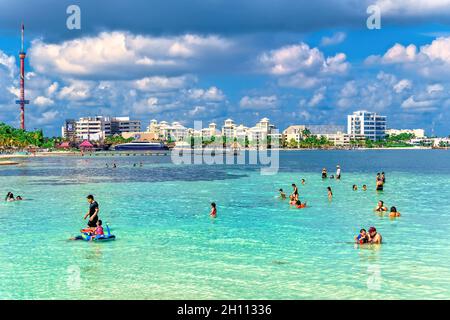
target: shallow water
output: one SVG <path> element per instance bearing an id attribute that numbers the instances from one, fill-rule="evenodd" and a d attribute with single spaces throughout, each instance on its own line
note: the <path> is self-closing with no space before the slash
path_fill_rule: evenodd
<path id="1" fill-rule="evenodd" d="M 194 165 L 173 165 L 168 157 L 75 157 L 20 160 L 21 166 L 0 168 L 0 194 L 11 191 L 28 199 L 17 203 L 0 203 L 0 223 L 4 227 L 0 241 L 0 299 L 86 299 L 86 287 L 97 289 L 96 299 L 335 299 L 420 299 L 450 299 L 450 249 L 445 240 L 450 232 L 450 152 L 425 150 L 381 151 L 298 151 L 280 152 L 280 172 L 274 176 L 261 175 L 258 166 Z M 84 224 L 82 217 L 87 210 L 86 194 L 94 194 L 100 205 L 102 220 L 109 223 L 118 240 L 105 243 L 90 243 L 79 241 L 68 241 Z M 355 246 L 352 241 L 361 227 L 373 226 L 377 227 L 385 242 L 382 246 Z M 301 199 L 308 202 L 308 209 L 291 209 L 287 203 L 276 198 L 280 186 L 290 193 L 292 181 L 298 183 Z M 403 215 L 395 220 L 378 216 L 372 210 L 380 198 L 389 206 L 395 205 Z M 320 173 L 323 166 L 332 171 L 339 162 L 344 176 L 341 181 L 321 180 Z M 384 193 L 374 192 L 375 173 L 384 170 L 388 176 Z M 218 203 L 218 218 L 213 222 L 208 216 L 210 201 Z M 369 191 L 352 191 L 352 184 L 368 184 Z M 332 186 L 334 199 L 328 202 L 326 186 Z M 105 163 L 118 163 L 118 169 L 106 168 Z M 132 167 L 143 160 L 144 167 Z M 300 185 L 300 178 L 306 179 L 306 185 Z"/>

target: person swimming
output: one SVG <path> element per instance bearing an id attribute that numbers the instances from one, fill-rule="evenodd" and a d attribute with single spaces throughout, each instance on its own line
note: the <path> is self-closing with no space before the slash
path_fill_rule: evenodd
<path id="1" fill-rule="evenodd" d="M 19 194 L 15 199 L 15 201 L 19 201 L 23 200 L 23 199 Z"/>
<path id="2" fill-rule="evenodd" d="M 212 218 L 216 218 L 217 216 L 217 212 L 216 203 L 212 202 L 211 205 L 210 217 Z"/>
<path id="3" fill-rule="evenodd" d="M 283 200 L 287 199 L 286 198 L 286 195 L 283 190 L 284 189 L 279 189 L 279 197 Z"/>
<path id="4" fill-rule="evenodd" d="M 362 187 L 363 192 L 364 191 L 367 191 L 367 186 L 364 184 Z"/>
<path id="5" fill-rule="evenodd" d="M 5 198 L 6 203 L 7 202 L 10 202 L 15 201 L 15 198 L 13 193 L 12 192 L 8 192 Z"/>
<path id="6" fill-rule="evenodd" d="M 322 170 L 322 179 L 326 179 L 327 177 L 327 170 L 328 169 L 324 168 Z"/>
<path id="7" fill-rule="evenodd" d="M 374 211 L 379 212 L 386 212 L 388 210 L 387 207 L 384 206 L 384 202 L 381 200 L 379 200 L 379 201 L 376 208 L 375 207 Z"/>
<path id="8" fill-rule="evenodd" d="M 306 182 L 305 179 L 301 179 L 301 184 L 304 185 L 305 185 Z"/>
<path id="9" fill-rule="evenodd" d="M 393 218 L 395 217 L 399 217 L 401 216 L 400 212 L 398 212 L 395 206 L 392 206 L 390 210 L 389 217 Z"/>
<path id="10" fill-rule="evenodd" d="M 305 203 L 301 203 L 300 199 L 299 201 L 298 199 L 295 203 L 295 205 L 297 209 L 301 209 L 306 207 L 306 201 Z"/>
<path id="11" fill-rule="evenodd" d="M 361 229 L 359 234 L 357 235 L 359 236 L 355 236 L 355 241 L 360 244 L 368 243 L 369 239 L 369 237 L 366 230 L 364 229 L 365 228 Z"/>
<path id="12" fill-rule="evenodd" d="M 353 185 L 352 187 L 353 191 L 357 191 L 358 189 L 357 185 Z"/>

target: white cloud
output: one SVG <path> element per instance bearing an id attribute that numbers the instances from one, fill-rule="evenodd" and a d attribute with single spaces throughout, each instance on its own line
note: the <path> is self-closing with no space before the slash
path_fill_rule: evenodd
<path id="1" fill-rule="evenodd" d="M 435 100 L 416 100 L 414 96 L 411 96 L 405 100 L 401 105 L 402 108 L 405 109 L 420 111 L 431 111 L 436 109 L 435 106 Z"/>
<path id="2" fill-rule="evenodd" d="M 326 36 L 322 38 L 321 43 L 322 46 L 326 46 L 335 45 L 343 42 L 346 38 L 346 33 L 342 32 L 338 32 L 329 37 L 326 37 Z"/>
<path id="3" fill-rule="evenodd" d="M 397 43 L 386 52 L 383 56 L 371 56 L 366 59 L 366 63 L 371 64 L 375 64 L 379 63 L 386 64 L 399 65 L 411 73 L 416 73 L 421 76 L 436 79 L 446 77 L 449 71 L 450 73 L 450 37 L 441 37 L 432 41 L 430 44 L 424 45 L 419 48 L 413 44 L 406 46 Z"/>
<path id="4" fill-rule="evenodd" d="M 403 79 L 399 81 L 399 82 L 395 84 L 393 88 L 396 93 L 400 93 L 408 89 L 411 89 L 412 87 L 412 83 L 410 80 L 406 79 Z"/>
<path id="5" fill-rule="evenodd" d="M 378 0 L 375 4 L 381 8 L 382 15 L 391 16 L 396 16 L 400 15 L 405 16 L 423 16 L 427 15 L 434 14 L 450 13 L 450 0 L 413 0 L 415 1 L 407 0 Z"/>
<path id="6" fill-rule="evenodd" d="M 215 36 L 202 36 L 190 34 L 171 37 L 157 37 L 134 35 L 129 32 L 103 32 L 93 37 L 85 37 L 66 41 L 59 44 L 48 44 L 40 40 L 33 41 L 32 45 L 29 51 L 30 63 L 36 71 L 47 74 L 66 75 L 74 77 L 84 77 L 109 79 L 110 78 L 135 78 L 147 73 L 183 72 L 187 70 L 192 70 L 209 57 L 216 55 L 225 54 L 232 45 L 231 41 Z"/>
<path id="7" fill-rule="evenodd" d="M 134 87 L 142 91 L 151 92 L 158 92 L 163 91 L 178 90 L 184 88 L 189 85 L 196 80 L 194 77 L 187 76 L 171 77 L 157 76 L 152 77 L 147 77 L 134 81 Z"/>
<path id="8" fill-rule="evenodd" d="M 223 101 L 225 98 L 225 96 L 221 90 L 216 87 L 213 86 L 206 90 L 204 89 L 192 89 L 188 91 L 188 94 L 189 98 L 196 100 L 215 101 Z"/>
<path id="9" fill-rule="evenodd" d="M 324 54 L 318 48 L 310 48 L 306 43 L 299 43 L 301 44 L 285 46 L 278 49 L 269 51 L 262 54 L 258 57 L 258 61 L 264 72 L 279 77 L 279 85 L 284 86 L 302 88 L 310 88 L 318 85 L 326 80 L 331 80 L 333 75 L 344 75 L 349 68 L 349 64 L 346 60 L 346 55 L 343 53 L 339 53 L 334 56 L 325 58 Z"/>
<path id="10" fill-rule="evenodd" d="M 272 96 L 263 96 L 253 97 L 245 96 L 240 100 L 240 104 L 241 108 L 246 109 L 252 110 L 267 109 L 271 109 L 276 108 L 278 104 L 278 100 L 276 96 L 274 95 L 270 95 Z"/>
<path id="11" fill-rule="evenodd" d="M 74 101 L 85 100 L 91 97 L 91 91 L 93 88 L 93 84 L 86 81 L 72 81 L 70 85 L 62 87 L 58 94 L 58 98 L 64 100 L 70 100 Z"/>
<path id="12" fill-rule="evenodd" d="M 444 88 L 442 84 L 432 84 L 427 86 L 427 93 L 430 94 L 441 92 L 445 89 Z"/>
<path id="13" fill-rule="evenodd" d="M 42 96 L 38 96 L 33 100 L 33 104 L 37 105 L 38 106 L 50 106 L 54 104 L 54 101 L 52 99 Z"/>

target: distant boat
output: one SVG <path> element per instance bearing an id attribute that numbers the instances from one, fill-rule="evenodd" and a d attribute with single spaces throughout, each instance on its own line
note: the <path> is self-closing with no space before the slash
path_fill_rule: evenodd
<path id="1" fill-rule="evenodd" d="M 169 149 L 164 143 L 160 142 L 150 142 L 141 141 L 137 141 L 133 142 L 116 145 L 114 148 L 115 151 L 168 151 Z"/>

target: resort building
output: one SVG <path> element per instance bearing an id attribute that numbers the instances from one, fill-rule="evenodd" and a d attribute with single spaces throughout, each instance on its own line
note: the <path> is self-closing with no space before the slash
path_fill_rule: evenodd
<path id="1" fill-rule="evenodd" d="M 155 133 L 159 138 L 165 141 L 173 141 L 173 142 L 186 140 L 185 139 L 194 131 L 185 127 L 178 122 L 173 122 L 170 124 L 166 121 L 161 121 L 159 124 L 155 123 L 151 124 L 150 128 L 151 132 Z"/>
<path id="2" fill-rule="evenodd" d="M 425 136 L 425 130 L 423 129 L 387 129 L 386 131 L 386 135 L 393 136 L 393 135 L 406 134 L 413 134 L 415 138 L 424 138 Z"/>
<path id="3" fill-rule="evenodd" d="M 141 124 L 139 120 L 132 120 L 128 117 L 109 117 L 97 116 L 95 117 L 83 117 L 76 121 L 72 120 L 66 120 L 62 130 L 63 137 L 67 139 L 72 139 L 73 137 L 77 140 L 91 140 L 96 141 L 101 140 L 108 136 L 125 132 L 138 132 L 141 128 Z"/>
<path id="4" fill-rule="evenodd" d="M 203 128 L 201 131 L 201 137 L 204 139 L 211 139 L 212 137 L 216 137 L 216 138 L 221 136 L 221 130 L 220 132 L 217 128 L 217 124 L 213 123 L 208 124 L 208 128 Z"/>
<path id="5" fill-rule="evenodd" d="M 247 134 L 248 140 L 250 144 L 259 146 L 260 144 L 264 144 L 269 137 L 273 141 L 277 140 L 281 140 L 282 134 L 277 132 L 275 125 L 271 124 L 268 118 L 263 118 L 253 127 L 248 129 Z"/>
<path id="6" fill-rule="evenodd" d="M 291 125 L 283 131 L 283 137 L 285 141 L 289 142 L 293 140 L 298 143 L 303 139 L 303 133 L 306 129 L 306 125 Z"/>
<path id="7" fill-rule="evenodd" d="M 381 116 L 376 113 L 367 111 L 355 111 L 352 115 L 348 115 L 347 132 L 350 136 L 355 137 L 358 135 L 364 135 L 366 139 L 369 139 L 373 141 L 376 141 L 384 139 L 386 134 L 386 116 Z"/>

